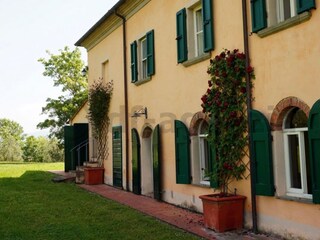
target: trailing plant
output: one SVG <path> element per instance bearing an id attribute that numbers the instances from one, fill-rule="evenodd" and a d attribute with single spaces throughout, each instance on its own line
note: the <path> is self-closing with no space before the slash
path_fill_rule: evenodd
<path id="1" fill-rule="evenodd" d="M 97 140 L 98 144 L 97 159 L 99 166 L 102 166 L 104 159 L 108 156 L 107 141 L 107 137 L 109 126 L 110 120 L 109 115 L 110 105 L 113 89 L 113 82 L 104 83 L 101 78 L 92 84 L 89 89 L 89 103 L 88 116 L 89 122 L 92 127 L 93 138 L 94 136 Z"/>
<path id="2" fill-rule="evenodd" d="M 210 60 L 210 64 L 207 71 L 211 78 L 208 82 L 208 89 L 201 99 L 202 103 L 203 112 L 209 115 L 211 119 L 209 125 L 208 140 L 211 146 L 213 146 L 215 151 L 215 161 L 213 164 L 214 171 L 209 173 L 212 180 L 217 182 L 222 194 L 227 194 L 229 183 L 234 180 L 241 180 L 245 170 L 245 165 L 242 160 L 245 154 L 245 149 L 248 145 L 247 128 L 248 125 L 246 113 L 246 106 L 247 92 L 246 81 L 245 77 L 247 73 L 254 79 L 253 68 L 250 66 L 246 67 L 246 56 L 237 49 L 232 51 L 228 50 L 223 51 L 213 59 Z M 251 82 L 249 85 L 251 90 L 252 85 Z"/>

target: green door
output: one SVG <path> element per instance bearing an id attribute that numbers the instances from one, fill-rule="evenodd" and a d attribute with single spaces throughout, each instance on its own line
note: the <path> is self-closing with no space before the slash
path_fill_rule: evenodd
<path id="1" fill-rule="evenodd" d="M 117 126 L 112 128 L 112 146 L 113 166 L 113 185 L 116 187 L 120 187 L 120 188 L 124 187 L 122 185 L 122 128 L 121 126 Z"/>
<path id="2" fill-rule="evenodd" d="M 161 126 L 157 125 L 153 133 L 152 142 L 153 165 L 153 176 L 154 194 L 154 198 L 158 200 L 161 200 L 161 153 L 160 133 L 160 127 Z"/>
<path id="3" fill-rule="evenodd" d="M 79 163 L 82 167 L 84 162 L 88 161 L 89 154 L 88 147 L 88 138 L 89 140 L 88 131 L 88 124 L 86 123 L 77 123 L 79 124 L 74 124 L 74 148 L 75 146 L 74 153 L 75 157 L 73 158 L 75 159 L 74 164 L 74 168 L 75 170 Z"/>
<path id="4" fill-rule="evenodd" d="M 71 166 L 75 165 L 72 163 L 74 157 L 71 155 L 74 154 L 70 151 L 73 149 L 74 145 L 74 127 L 72 126 L 64 126 L 64 151 L 65 158 L 64 160 L 65 172 L 67 172 L 71 170 L 73 170 L 73 167 Z"/>
<path id="5" fill-rule="evenodd" d="M 75 170 L 78 165 L 82 166 L 84 162 L 88 160 L 89 153 L 88 148 L 88 126 L 87 122 L 82 124 L 75 124 L 72 126 L 65 126 L 64 129 L 64 137 L 65 159 L 65 171 Z"/>
<path id="6" fill-rule="evenodd" d="M 141 193 L 141 167 L 140 148 L 140 142 L 139 135 L 136 129 L 132 129 L 131 131 L 132 135 L 132 166 L 133 186 L 133 193 L 140 195 Z"/>

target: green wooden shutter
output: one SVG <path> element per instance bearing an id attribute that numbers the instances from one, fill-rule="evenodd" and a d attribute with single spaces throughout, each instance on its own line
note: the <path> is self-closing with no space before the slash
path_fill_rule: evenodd
<path id="1" fill-rule="evenodd" d="M 74 144 L 74 127 L 72 126 L 64 126 L 64 162 L 65 172 L 67 172 L 71 170 L 75 170 L 74 165 L 75 158 L 74 157 L 74 152 L 71 152 L 71 151 L 75 145 Z"/>
<path id="2" fill-rule="evenodd" d="M 310 111 L 309 115 L 308 124 L 309 147 L 310 157 L 310 166 L 311 170 L 312 186 L 313 202 L 319 204 L 320 202 L 320 100 L 318 100 L 313 106 Z"/>
<path id="3" fill-rule="evenodd" d="M 203 26 L 204 39 L 203 37 L 204 44 L 204 52 L 208 52 L 214 49 L 214 45 L 213 28 L 213 23 L 212 4 L 212 0 L 202 0 L 202 8 Z"/>
<path id="4" fill-rule="evenodd" d="M 132 166 L 133 186 L 133 193 L 140 195 L 141 193 L 141 175 L 140 148 L 140 142 L 139 135 L 136 129 L 132 129 L 131 131 L 132 145 Z"/>
<path id="5" fill-rule="evenodd" d="M 187 44 L 187 37 L 186 18 L 186 10 L 185 8 L 176 13 L 176 26 L 177 38 L 176 36 L 177 44 L 177 59 L 178 63 L 181 63 L 187 60 L 188 58 L 187 53 L 188 55 Z"/>
<path id="6" fill-rule="evenodd" d="M 297 11 L 299 15 L 301 13 L 309 10 L 316 7 L 315 2 L 315 0 L 296 0 L 297 2 Z"/>
<path id="7" fill-rule="evenodd" d="M 272 154 L 271 138 L 270 127 L 267 119 L 263 114 L 256 110 L 250 110 L 250 123 L 251 143 L 251 147 L 252 161 L 255 161 L 256 171 L 251 173 L 251 177 L 253 177 L 255 182 L 255 189 L 257 195 L 270 196 L 274 196 L 275 189 L 274 184 Z"/>
<path id="8" fill-rule="evenodd" d="M 150 76 L 155 74 L 155 64 L 154 47 L 154 30 L 150 30 L 146 35 L 147 47 L 147 76 Z"/>
<path id="9" fill-rule="evenodd" d="M 137 81 L 138 79 L 138 67 L 137 50 L 137 43 L 135 40 L 134 42 L 130 44 L 131 54 L 131 82 L 133 83 Z"/>
<path id="10" fill-rule="evenodd" d="M 254 32 L 254 33 L 267 27 L 266 10 L 266 5 L 265 0 L 251 0 L 251 12 L 252 28 L 252 32 Z"/>
<path id="11" fill-rule="evenodd" d="M 216 162 L 216 151 L 215 147 L 211 144 L 209 144 L 210 151 L 209 154 L 209 171 L 212 172 L 217 171 L 215 170 Z M 214 188 L 218 188 L 219 186 L 218 181 L 212 178 L 210 180 L 210 187 Z"/>
<path id="12" fill-rule="evenodd" d="M 153 178 L 154 194 L 154 198 L 158 200 L 161 200 L 162 196 L 161 195 L 162 190 L 161 187 L 161 151 L 160 132 L 160 127 L 161 126 L 157 125 L 154 130 L 152 140 L 153 160 Z"/>
<path id="13" fill-rule="evenodd" d="M 189 133 L 187 128 L 184 124 L 184 123 L 178 120 L 175 120 L 175 144 L 176 166 L 176 183 L 181 184 L 191 184 L 190 165 L 190 144 Z"/>
<path id="14" fill-rule="evenodd" d="M 113 166 L 113 184 L 114 186 L 122 188 L 122 126 L 117 126 L 112 128 L 112 146 Z"/>

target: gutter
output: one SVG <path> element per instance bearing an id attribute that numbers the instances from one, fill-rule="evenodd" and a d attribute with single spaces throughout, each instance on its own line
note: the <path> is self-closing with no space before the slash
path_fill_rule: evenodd
<path id="1" fill-rule="evenodd" d="M 257 222 L 257 217 L 256 198 L 255 183 L 256 181 L 255 176 L 256 168 L 254 159 L 252 157 L 252 137 L 251 133 L 250 124 L 251 120 L 250 111 L 252 108 L 252 99 L 251 101 L 252 90 L 250 86 L 251 80 L 250 74 L 247 71 L 245 76 L 246 82 L 247 100 L 246 98 L 247 108 L 248 125 L 249 147 L 249 152 L 250 172 L 251 174 L 250 179 L 251 191 L 252 213 L 252 228 L 254 233 L 256 234 L 258 233 Z M 247 18 L 248 20 L 247 11 L 247 0 L 242 0 L 242 5 L 243 25 L 244 47 L 244 49 L 246 57 L 246 67 L 247 69 L 250 65 L 249 43 L 248 36 L 249 36 L 248 29 Z"/>
<path id="2" fill-rule="evenodd" d="M 114 14 L 120 18 L 122 19 L 123 24 L 123 63 L 124 71 L 123 69 L 124 79 L 124 94 L 125 106 L 124 104 L 125 110 L 125 144 L 126 164 L 126 184 L 125 188 L 128 192 L 129 190 L 129 170 L 128 172 L 129 166 L 129 124 L 128 103 L 128 98 L 127 69 L 127 64 L 126 43 L 126 18 L 118 13 L 116 7 L 114 10 Z M 121 1 L 117 2 L 120 3 Z"/>

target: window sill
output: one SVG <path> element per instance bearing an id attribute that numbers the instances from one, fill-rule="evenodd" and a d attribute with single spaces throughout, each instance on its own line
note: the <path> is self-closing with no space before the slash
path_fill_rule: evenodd
<path id="1" fill-rule="evenodd" d="M 211 52 L 207 52 L 209 53 L 205 53 L 199 56 L 193 58 L 182 63 L 182 64 L 184 67 L 188 67 L 197 63 L 201 62 L 205 60 L 210 59 L 211 55 Z"/>
<path id="2" fill-rule="evenodd" d="M 257 33 L 260 38 L 263 38 L 278 32 L 299 24 L 309 20 L 311 17 L 311 12 L 308 11 L 288 19 L 278 24 L 274 25 L 262 30 Z"/>
<path id="3" fill-rule="evenodd" d="M 209 185 L 200 183 L 192 183 L 193 187 L 194 186 L 205 188 L 209 188 L 207 189 L 211 188 L 210 185 L 209 183 Z"/>
<path id="4" fill-rule="evenodd" d="M 284 196 L 276 196 L 276 200 L 277 199 L 289 201 L 300 202 L 300 203 L 313 204 L 312 200 L 310 199 L 300 197 Z"/>
<path id="5" fill-rule="evenodd" d="M 148 77 L 140 80 L 136 81 L 138 82 L 133 83 L 137 86 L 141 85 L 150 81 L 151 81 L 151 76 Z"/>

